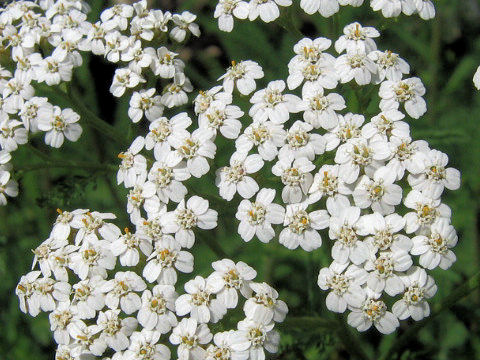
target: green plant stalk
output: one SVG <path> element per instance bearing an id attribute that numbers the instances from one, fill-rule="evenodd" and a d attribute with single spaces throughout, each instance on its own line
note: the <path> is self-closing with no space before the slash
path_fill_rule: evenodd
<path id="1" fill-rule="evenodd" d="M 387 360 L 391 359 L 393 354 L 403 348 L 413 337 L 417 336 L 419 331 L 441 313 L 450 308 L 462 299 L 480 287 L 480 271 L 467 280 L 459 287 L 442 301 L 439 305 L 435 307 L 430 316 L 422 321 L 417 323 L 404 332 L 392 346 L 379 357 L 379 360 Z"/>

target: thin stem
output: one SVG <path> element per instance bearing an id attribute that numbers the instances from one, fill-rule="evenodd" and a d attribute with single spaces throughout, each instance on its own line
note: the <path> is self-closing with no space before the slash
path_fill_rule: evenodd
<path id="1" fill-rule="evenodd" d="M 366 354 L 358 337 L 356 333 L 355 335 L 346 324 L 346 320 L 343 316 L 337 320 L 339 327 L 338 329 L 341 340 L 345 346 L 345 350 L 355 359 L 356 358 L 363 360 L 369 360 L 369 356 Z"/>
<path id="2" fill-rule="evenodd" d="M 292 13 L 288 7 L 286 10 L 285 8 L 283 12 L 281 15 L 278 19 L 278 24 L 288 32 L 296 38 L 299 37 L 303 38 L 304 34 L 295 26 L 293 19 Z"/>
<path id="3" fill-rule="evenodd" d="M 62 95 L 72 103 L 74 108 L 78 111 L 88 124 L 97 130 L 102 134 L 111 139 L 119 143 L 123 146 L 128 146 L 127 141 L 123 133 L 120 132 L 113 126 L 101 119 L 84 105 L 82 102 L 77 100 L 78 96 L 75 94 L 68 95 L 64 93 Z"/>
<path id="4" fill-rule="evenodd" d="M 97 130 L 106 137 L 120 144 L 124 147 L 128 147 L 128 142 L 123 133 L 119 132 L 116 128 L 100 118 L 83 104 L 83 103 L 77 99 L 81 97 L 77 94 L 69 94 L 56 87 L 50 87 L 40 84 L 38 86 L 41 92 L 48 94 L 54 94 L 62 98 L 62 100 L 68 103 L 75 111 L 79 113 L 83 120 L 89 125 Z"/>
<path id="5" fill-rule="evenodd" d="M 398 339 L 379 359 L 382 360 L 386 360 L 391 359 L 394 353 L 404 348 L 411 339 L 417 336 L 419 331 L 441 313 L 445 310 L 449 309 L 459 301 L 480 287 L 480 271 L 464 282 L 464 283 L 448 296 L 434 309 L 429 317 L 420 322 L 418 322 L 402 334 Z"/>
<path id="6" fill-rule="evenodd" d="M 229 259 L 230 258 L 228 254 L 224 251 L 220 245 L 216 240 L 215 236 L 216 232 L 212 235 L 206 235 L 198 236 L 219 258 L 223 259 L 227 258 Z"/>

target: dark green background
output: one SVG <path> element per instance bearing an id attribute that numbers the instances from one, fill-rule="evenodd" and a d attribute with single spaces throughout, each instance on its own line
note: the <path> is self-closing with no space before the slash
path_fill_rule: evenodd
<path id="1" fill-rule="evenodd" d="M 337 31 L 350 22 L 356 21 L 377 27 L 383 34 L 377 41 L 379 48 L 397 52 L 410 63 L 413 75 L 421 77 L 427 88 L 428 113 L 420 120 L 409 120 L 414 138 L 428 140 L 431 146 L 449 154 L 451 164 L 462 171 L 462 186 L 459 191 L 447 193 L 443 200 L 453 209 L 453 222 L 459 233 L 459 243 L 455 250 L 458 260 L 449 271 L 433 270 L 439 289 L 431 304 L 438 304 L 479 269 L 480 243 L 478 226 L 480 181 L 480 143 L 479 138 L 480 93 L 473 88 L 472 77 L 480 61 L 480 0 L 436 0 L 437 18 L 426 23 L 416 16 L 388 20 L 370 10 L 367 0 L 361 8 L 344 7 L 333 20 L 316 16 L 308 17 L 296 6 L 289 10 L 298 28 L 309 37 L 340 35 Z M 33 319 L 19 312 L 14 290 L 19 277 L 28 271 L 33 257 L 31 250 L 47 238 L 58 207 L 65 210 L 84 208 L 115 213 L 119 216 L 118 225 L 123 227 L 129 224 L 125 214 L 125 189 L 115 186 L 115 172 L 107 167 L 102 172 L 69 168 L 45 168 L 45 160 L 26 146 L 14 153 L 14 162 L 20 182 L 20 195 L 0 211 L 0 360 L 53 359 L 54 350 L 46 314 Z M 233 34 L 219 32 L 213 16 L 214 1 L 181 1 L 179 7 L 197 13 L 203 33 L 201 40 L 192 39 L 180 54 L 187 62 L 187 72 L 197 89 L 211 88 L 231 60 L 253 59 L 264 67 L 267 81 L 287 78 L 287 62 L 293 56 L 292 47 L 300 38 L 285 31 L 278 23 L 270 25 L 237 21 Z M 244 260 L 259 271 L 258 279 L 272 284 L 290 307 L 290 316 L 307 316 L 334 318 L 324 307 L 325 294 L 315 285 L 319 267 L 327 265 L 328 257 L 322 248 L 309 255 L 302 250 L 288 251 L 275 240 L 266 246 L 255 241 L 245 245 L 236 234 L 236 222 L 230 221 L 239 200 L 233 200 L 214 235 L 223 248 L 235 260 Z M 401 359 L 480 359 L 480 293 L 478 289 L 429 322 L 402 349 Z M 127 119 L 128 98 L 117 102 L 107 93 L 114 69 L 101 60 L 85 58 L 86 64 L 76 71 L 75 83 L 84 104 L 116 127 L 130 140 L 137 134 L 144 134 L 147 124 L 131 125 Z M 278 359 L 348 359 L 346 342 L 331 329 L 314 326 L 287 327 L 284 332 Z M 52 159 L 70 160 L 117 165 L 116 154 L 125 149 L 84 124 L 84 134 L 78 143 L 66 143 L 60 151 L 46 147 L 41 136 L 32 137 L 32 145 Z M 387 349 L 410 325 L 407 320 L 395 334 L 383 337 L 374 330 L 360 336 L 360 342 L 370 357 Z M 201 240 L 193 250 L 196 262 L 195 274 L 209 275 L 209 263 L 217 257 Z M 198 193 L 215 193 L 210 182 L 199 181 L 190 183 Z M 221 143 L 217 165 L 225 164 L 228 157 L 226 144 Z M 93 10 L 89 18 L 95 20 L 104 1 L 91 1 Z M 175 2 L 156 1 L 155 7 L 175 10 Z M 358 111 L 358 104 L 346 93 L 349 111 Z M 67 106 L 61 99 L 52 98 L 52 102 Z"/>

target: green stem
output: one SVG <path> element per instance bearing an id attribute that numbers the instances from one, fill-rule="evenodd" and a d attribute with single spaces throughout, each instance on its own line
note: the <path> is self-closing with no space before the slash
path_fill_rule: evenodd
<path id="1" fill-rule="evenodd" d="M 127 147 L 128 143 L 123 133 L 120 132 L 113 126 L 101 119 L 84 105 L 82 102 L 77 100 L 79 94 L 72 94 L 68 95 L 63 92 L 63 96 L 70 101 L 71 104 L 73 104 L 74 109 L 78 111 L 87 124 L 99 131 L 103 135 L 112 140 L 121 144 L 122 146 Z"/>
<path id="2" fill-rule="evenodd" d="M 298 37 L 303 38 L 304 34 L 295 26 L 292 13 L 289 8 L 288 8 L 283 11 L 281 15 L 278 19 L 278 24 L 296 38 Z"/>
<path id="3" fill-rule="evenodd" d="M 100 118 L 83 104 L 82 102 L 78 100 L 81 96 L 77 93 L 73 94 L 66 93 L 57 87 L 49 87 L 39 83 L 38 88 L 40 93 L 57 95 L 77 112 L 81 117 L 83 121 L 106 137 L 120 144 L 124 147 L 128 147 L 129 143 L 123 133 L 119 132 L 116 128 Z"/>
<path id="4" fill-rule="evenodd" d="M 319 317 L 310 317 L 306 316 L 298 317 L 290 317 L 288 315 L 284 322 L 277 324 L 280 329 L 287 330 L 293 329 L 308 330 L 314 330 L 319 328 L 329 330 L 334 330 L 337 326 L 337 322 L 332 320 Z"/>
<path id="5" fill-rule="evenodd" d="M 222 248 L 218 242 L 217 242 L 215 237 L 217 232 L 214 233 L 216 234 L 212 234 L 199 236 L 198 237 L 221 259 L 226 259 L 224 258 L 230 259 L 230 257 Z"/>
<path id="6" fill-rule="evenodd" d="M 445 310 L 449 309 L 459 301 L 480 287 L 480 271 L 467 280 L 459 287 L 448 296 L 434 309 L 429 317 L 420 322 L 418 322 L 402 334 L 398 339 L 378 360 L 387 360 L 391 359 L 394 353 L 406 347 L 406 346 L 411 339 L 417 336 L 419 331 L 441 313 Z"/>
<path id="7" fill-rule="evenodd" d="M 345 350 L 351 355 L 353 359 L 369 360 L 369 356 L 365 352 L 359 339 L 356 333 L 354 335 L 346 323 L 346 320 L 343 315 L 342 317 L 338 319 L 339 329 L 339 336 L 345 347 Z"/>

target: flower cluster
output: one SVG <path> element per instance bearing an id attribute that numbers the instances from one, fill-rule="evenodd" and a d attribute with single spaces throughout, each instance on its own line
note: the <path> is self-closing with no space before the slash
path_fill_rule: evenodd
<path id="1" fill-rule="evenodd" d="M 280 17 L 280 7 L 288 7 L 293 4 L 292 0 L 252 0 L 248 1 L 238 0 L 219 0 L 215 10 L 214 17 L 218 19 L 218 25 L 220 30 L 228 32 L 232 32 L 234 25 L 234 18 L 253 21 L 258 18 L 267 23 L 274 21 Z M 424 20 L 429 20 L 435 17 L 435 8 L 432 0 L 370 0 L 370 5 L 373 11 L 380 11 L 385 18 L 397 17 L 403 14 L 409 16 L 417 13 Z M 340 10 L 340 6 L 348 6 L 359 7 L 363 5 L 364 0 L 300 0 L 300 6 L 307 14 L 311 15 L 318 13 L 324 17 L 329 17 L 335 14 Z"/>
<path id="2" fill-rule="evenodd" d="M 286 304 L 278 298 L 278 293 L 267 284 L 254 282 L 256 271 L 245 263 L 223 259 L 212 263 L 214 272 L 206 278 L 199 276 L 185 283 L 185 294 L 179 296 L 176 290 L 177 272 L 191 273 L 193 269 L 193 257 L 172 235 L 162 234 L 160 226 L 154 227 L 152 223 L 133 234 L 126 228 L 123 234 L 118 227 L 110 222 L 115 215 L 79 209 L 71 212 L 58 210 L 59 215 L 48 238 L 34 250 L 33 270 L 21 278 L 16 290 L 22 311 L 36 317 L 41 312 L 48 312 L 52 332 L 58 347 L 56 359 L 76 359 L 93 358 L 114 353 L 113 360 L 170 359 L 170 349 L 160 342 L 168 341 L 177 348 L 178 358 L 182 360 L 211 359 L 264 359 L 264 350 L 276 353 L 280 337 L 274 329 L 275 322 L 283 321 L 288 311 Z M 208 323 L 218 323 L 231 310 L 240 306 L 241 297 L 245 298 L 243 306 L 245 318 L 237 323 L 237 329 L 211 334 Z"/>
<path id="3" fill-rule="evenodd" d="M 158 219 L 167 235 L 172 233 L 181 246 L 191 248 L 195 239 L 191 228 L 211 229 L 214 225 L 209 214 L 208 202 L 195 196 L 187 199 L 188 189 L 183 183 L 191 177 L 201 178 L 211 171 L 211 160 L 216 157 L 216 139 L 222 137 L 236 143 L 228 164 L 214 170 L 220 196 L 228 202 L 238 195 L 241 200 L 236 214 L 239 236 L 247 242 L 256 237 L 264 243 L 278 237 L 280 244 L 292 250 L 300 247 L 306 251 L 314 251 L 322 245 L 322 238 L 328 237 L 327 248 L 331 249 L 332 265 L 320 271 L 318 283 L 323 290 L 329 290 L 326 307 L 335 312 L 349 311 L 348 322 L 362 332 L 373 325 L 383 333 L 393 332 L 401 320 L 410 317 L 418 321 L 429 314 L 428 299 L 437 291 L 433 279 L 425 272 L 437 267 L 448 269 L 456 259 L 451 249 L 458 242 L 455 230 L 450 224 L 451 210 L 440 201 L 444 189 L 456 190 L 460 185 L 460 173 L 448 166 L 448 156 L 430 148 L 427 141 L 413 141 L 403 111 L 414 120 L 425 114 L 424 87 L 418 78 L 404 78 L 410 71 L 408 64 L 394 52 L 378 50 L 374 39 L 380 35 L 376 29 L 354 23 L 345 27 L 344 34 L 333 44 L 339 55 L 335 57 L 327 52 L 333 42 L 325 38 L 300 40 L 294 47 L 295 55 L 290 62 L 288 79 L 272 81 L 263 89 L 256 91 L 256 81 L 265 75 L 259 64 L 250 60 L 234 62 L 220 79 L 222 85 L 200 92 L 193 103 L 198 125 L 190 132 L 193 122 L 186 113 L 152 121 L 147 137 L 138 137 L 124 154 L 117 178 L 130 190 L 127 210 L 136 226 Z M 378 87 L 380 112 L 366 120 L 364 114 L 342 113 L 347 106 L 343 96 L 331 91 L 353 81 L 359 86 Z M 246 114 L 235 104 L 236 89 L 241 96 L 250 95 L 249 121 L 239 121 Z M 141 152 L 153 149 L 154 161 L 150 168 Z M 386 297 L 396 299 L 391 312 L 387 310 Z M 281 188 L 280 193 L 262 183 Z"/>
<path id="4" fill-rule="evenodd" d="M 103 11 L 99 22 L 91 23 L 87 20 L 88 4 L 75 0 L 52 1 L 42 0 L 37 2 L 27 1 L 15 1 L 0 10 L 0 26 L 2 30 L 0 37 L 0 47 L 8 53 L 13 63 L 12 72 L 0 65 L 0 149 L 0 205 L 6 205 L 6 196 L 17 196 L 19 186 L 11 177 L 11 166 L 5 165 L 12 159 L 9 153 L 16 150 L 18 146 L 27 143 L 29 136 L 39 132 L 45 132 L 45 143 L 55 148 L 61 147 L 65 138 L 74 142 L 81 136 L 80 115 L 70 108 L 63 109 L 50 103 L 48 98 L 36 96 L 36 90 L 47 94 L 52 91 L 68 100 L 70 96 L 58 85 L 71 81 L 73 70 L 83 64 L 81 52 L 87 52 L 104 57 L 108 61 L 127 65 L 116 70 L 110 90 L 114 96 L 120 97 L 128 90 L 132 90 L 128 115 L 133 122 L 139 122 L 144 115 L 147 119 L 155 119 L 162 115 L 164 107 L 170 108 L 187 102 L 187 92 L 192 91 L 191 83 L 183 73 L 184 63 L 176 58 L 178 54 L 171 52 L 164 45 L 157 48 L 147 47 L 147 43 L 157 40 L 166 43 L 162 36 L 167 33 L 174 42 L 183 42 L 189 33 L 199 37 L 199 27 L 193 22 L 197 17 L 189 12 L 178 14 L 148 9 L 146 0 L 140 1 L 132 5 L 116 5 Z M 148 80 L 158 77 L 166 81 L 162 95 L 156 95 L 155 88 L 132 91 Z"/>

